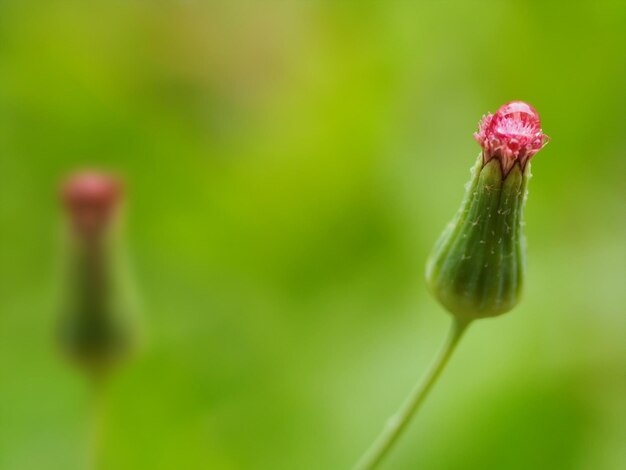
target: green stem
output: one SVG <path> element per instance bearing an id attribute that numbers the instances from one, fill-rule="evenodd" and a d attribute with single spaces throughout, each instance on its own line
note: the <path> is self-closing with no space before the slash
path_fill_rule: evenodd
<path id="1" fill-rule="evenodd" d="M 101 470 L 103 467 L 103 445 L 105 428 L 106 410 L 106 379 L 102 376 L 98 374 L 92 378 L 92 394 L 90 430 L 89 437 L 90 438 L 89 461 L 88 470 Z"/>
<path id="2" fill-rule="evenodd" d="M 460 339 L 470 323 L 470 321 L 459 320 L 455 318 L 452 324 L 447 338 L 441 349 L 439 354 L 424 377 L 415 387 L 402 407 L 388 422 L 384 430 L 355 466 L 355 470 L 372 470 L 378 466 L 399 438 L 439 377 L 446 365 Z"/>

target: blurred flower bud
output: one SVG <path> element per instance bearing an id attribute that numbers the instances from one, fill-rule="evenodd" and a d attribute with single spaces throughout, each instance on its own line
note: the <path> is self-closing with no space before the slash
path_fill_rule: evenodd
<path id="1" fill-rule="evenodd" d="M 542 132 L 538 113 L 529 105 L 518 100 L 504 105 L 493 115 L 488 114 L 483 119 L 475 136 L 483 150 L 472 170 L 472 176 L 460 209 L 435 246 L 427 265 L 426 277 L 430 291 L 449 312 L 465 321 L 502 314 L 512 309 L 519 301 L 523 283 L 525 260 L 525 246 L 522 217 L 530 171 L 530 160 L 549 140 Z"/>
<path id="2" fill-rule="evenodd" d="M 99 235 L 109 227 L 112 218 L 117 213 L 121 198 L 122 188 L 120 181 L 114 177 L 95 172 L 85 172 L 70 177 L 62 187 L 62 198 L 69 215 L 70 221 L 77 235 L 84 237 Z"/>
<path id="3" fill-rule="evenodd" d="M 123 262 L 114 227 L 118 223 L 122 194 L 122 183 L 112 175 L 96 172 L 85 172 L 70 176 L 62 186 L 61 197 L 67 212 L 69 231 L 68 246 L 66 256 L 67 273 L 65 293 L 66 297 L 61 321 L 60 338 L 63 349 L 72 358 L 91 372 L 100 373 L 128 355 L 134 342 L 136 334 L 130 311 Z"/>

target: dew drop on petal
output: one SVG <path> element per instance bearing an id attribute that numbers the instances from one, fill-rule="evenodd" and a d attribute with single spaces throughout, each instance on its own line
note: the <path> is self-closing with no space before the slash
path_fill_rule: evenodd
<path id="1" fill-rule="evenodd" d="M 503 118 L 512 118 L 531 123 L 536 126 L 540 126 L 540 118 L 538 112 L 528 103 L 521 101 L 512 101 L 501 106 L 498 110 L 496 114 Z"/>

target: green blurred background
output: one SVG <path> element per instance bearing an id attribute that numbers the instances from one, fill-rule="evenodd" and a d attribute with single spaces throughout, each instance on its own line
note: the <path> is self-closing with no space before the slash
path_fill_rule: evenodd
<path id="1" fill-rule="evenodd" d="M 430 361 L 447 329 L 449 318 L 427 294 L 423 279 L 424 262 L 432 245 L 457 208 L 478 149 L 471 135 L 481 115 L 514 98 L 529 101 L 541 112 L 544 131 L 554 139 L 535 159 L 526 216 L 529 257 L 525 300 L 512 314 L 474 324 L 430 399 L 384 467 L 390 469 L 551 469 L 612 470 L 626 467 L 626 3 L 619 1 L 541 2 L 288 1 L 50 1 L 0 0 L 0 470 L 82 469 L 87 445 L 88 388 L 79 373 L 66 365 L 55 351 L 53 333 L 58 316 L 60 230 L 62 220 L 56 195 L 59 178 L 78 167 L 94 166 L 121 172 L 129 187 L 126 239 L 141 300 L 147 340 L 143 353 L 120 373 L 111 389 L 105 458 L 109 469 L 347 469 L 370 443 Z"/>

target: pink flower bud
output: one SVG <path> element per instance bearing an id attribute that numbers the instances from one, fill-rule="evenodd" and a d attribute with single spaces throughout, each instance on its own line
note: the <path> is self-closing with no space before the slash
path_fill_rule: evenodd
<path id="1" fill-rule="evenodd" d="M 131 299 L 128 289 L 124 256 L 119 244 L 121 240 L 116 222 L 122 200 L 122 184 L 120 179 L 108 173 L 93 171 L 83 171 L 69 176 L 61 186 L 61 201 L 68 215 L 71 232 L 65 251 L 66 287 L 59 327 L 60 344 L 69 357 L 84 367 L 92 374 L 100 378 L 132 351 L 137 335 Z"/>
<path id="2" fill-rule="evenodd" d="M 539 114 L 531 105 L 521 101 L 512 101 L 500 107 L 494 115 L 488 113 L 479 124 L 479 131 L 473 135 L 483 149 L 483 164 L 494 158 L 498 159 L 501 164 L 503 175 L 507 174 L 515 163 L 519 162 L 522 171 L 527 162 L 548 143 L 549 137 L 542 132 Z"/>
<path id="3" fill-rule="evenodd" d="M 62 186 L 61 196 L 75 230 L 81 235 L 91 236 L 100 234 L 108 225 L 115 213 L 121 199 L 122 185 L 120 181 L 113 176 L 103 173 L 91 171 L 74 174 L 69 177 Z"/>

